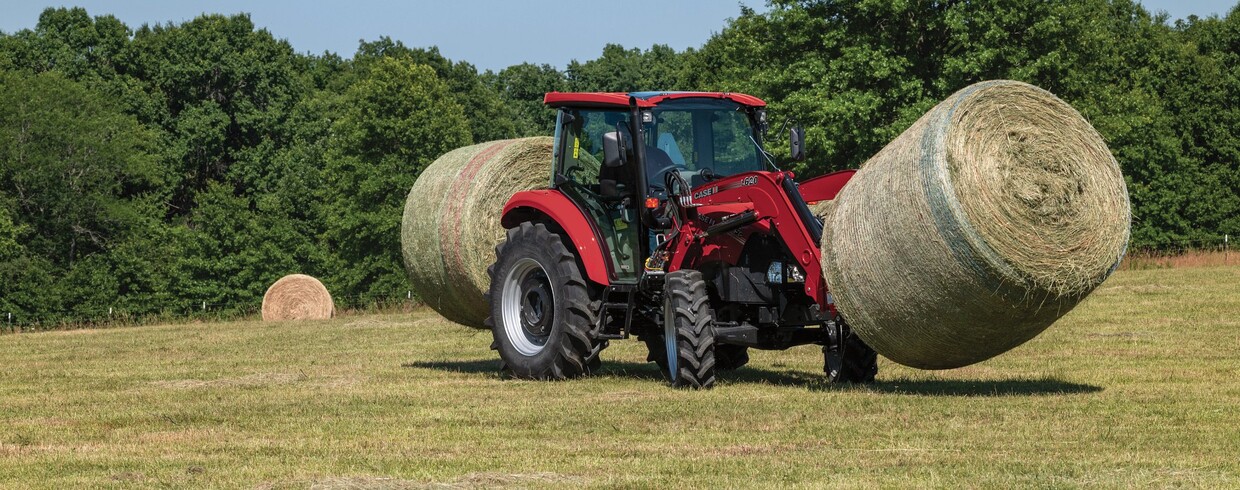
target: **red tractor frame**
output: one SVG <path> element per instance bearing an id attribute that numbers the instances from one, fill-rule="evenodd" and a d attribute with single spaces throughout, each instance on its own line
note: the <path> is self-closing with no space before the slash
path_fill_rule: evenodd
<path id="1" fill-rule="evenodd" d="M 830 381 L 870 382 L 877 371 L 876 354 L 849 330 L 832 302 L 820 262 L 822 221 L 812 213 L 808 203 L 833 199 L 854 173 L 847 170 L 796 183 L 793 173 L 779 170 L 761 143 L 768 130 L 765 102 L 747 94 L 696 92 L 641 92 L 637 93 L 548 93 L 544 103 L 558 110 L 552 171 L 547 188 L 513 194 L 503 211 L 502 224 L 508 230 L 506 240 L 497 247 L 489 298 L 492 310 L 488 323 L 506 370 L 519 378 L 560 379 L 587 374 L 600 367 L 599 354 L 611 341 L 635 335 L 646 342 L 650 355 L 674 386 L 709 388 L 715 383 L 715 371 L 739 368 L 748 361 L 748 348 L 781 349 L 814 343 L 823 347 L 825 372 Z M 802 158 L 802 131 L 793 127 L 789 137 L 793 159 Z"/>

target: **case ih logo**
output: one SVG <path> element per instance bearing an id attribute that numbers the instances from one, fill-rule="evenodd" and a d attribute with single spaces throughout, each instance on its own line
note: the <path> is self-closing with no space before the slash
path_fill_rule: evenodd
<path id="1" fill-rule="evenodd" d="M 691 207 L 699 206 L 693 201 L 707 197 L 722 191 L 756 185 L 759 177 L 751 175 L 731 184 L 724 185 L 723 187 L 713 186 L 694 193 L 691 197 L 685 196 L 681 196 L 680 201 L 682 206 Z"/>
<path id="2" fill-rule="evenodd" d="M 714 194 L 718 192 L 719 190 L 718 186 L 713 186 L 693 194 L 692 199 L 700 199 Z"/>

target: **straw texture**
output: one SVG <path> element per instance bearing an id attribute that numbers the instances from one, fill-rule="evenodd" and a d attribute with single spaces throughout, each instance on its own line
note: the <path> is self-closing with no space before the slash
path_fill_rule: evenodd
<path id="1" fill-rule="evenodd" d="M 269 287 L 264 296 L 262 306 L 262 317 L 264 321 L 320 319 L 330 319 L 334 314 L 334 304 L 330 293 L 320 281 L 313 277 L 301 274 L 293 274 L 282 277 Z"/>
<path id="2" fill-rule="evenodd" d="M 485 270 L 495 261 L 494 247 L 505 237 L 500 221 L 503 207 L 514 192 L 548 187 L 550 180 L 552 137 L 536 137 L 488 142 L 454 150 L 442 156 L 425 169 L 410 190 L 404 211 L 401 233 L 403 258 L 414 290 L 425 303 L 449 320 L 471 327 L 482 328 L 490 308 L 483 295 L 489 288 L 490 282 Z"/>
<path id="3" fill-rule="evenodd" d="M 835 302 L 852 327 L 875 350 L 900 364 L 927 369 L 955 368 L 988 359 L 1031 339 L 1076 305 L 1112 272 L 1126 249 L 1130 226 L 1129 200 L 1119 167 L 1099 134 L 1071 107 L 1045 90 L 1015 81 L 990 81 L 969 86 L 942 102 L 866 163 L 831 204 L 817 211 L 824 213 L 823 263 Z"/>

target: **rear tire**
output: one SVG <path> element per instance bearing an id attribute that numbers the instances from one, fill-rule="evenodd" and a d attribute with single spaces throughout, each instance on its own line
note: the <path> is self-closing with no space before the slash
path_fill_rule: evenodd
<path id="1" fill-rule="evenodd" d="M 549 231 L 544 224 L 523 223 L 507 232 L 507 240 L 496 248 L 497 261 L 488 271 L 491 277 L 491 288 L 488 295 L 492 313 L 485 323 L 493 331 L 494 348 L 499 351 L 504 370 L 519 378 L 556 380 L 580 376 L 597 367 L 597 353 L 599 348 L 588 334 L 593 321 L 593 309 L 588 287 L 575 257 L 567 249 L 558 235 Z"/>
<path id="2" fill-rule="evenodd" d="M 664 290 L 664 332 L 663 337 L 665 348 L 663 370 L 672 386 L 696 389 L 710 389 L 715 383 L 715 367 L 714 320 L 705 283 L 700 272 L 693 270 L 681 270 L 667 273 Z"/>

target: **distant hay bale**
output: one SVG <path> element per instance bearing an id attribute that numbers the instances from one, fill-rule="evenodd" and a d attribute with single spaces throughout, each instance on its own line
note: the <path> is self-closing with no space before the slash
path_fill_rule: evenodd
<path id="1" fill-rule="evenodd" d="M 826 213 L 822 255 L 828 283 L 838 308 L 855 331 L 879 353 L 901 364 L 926 369 L 955 368 L 988 359 L 1031 339 L 1072 308 L 1112 272 L 1125 252 L 1130 230 L 1130 211 L 1127 191 L 1117 163 L 1100 136 L 1078 112 L 1049 92 L 1017 81 L 989 81 L 969 86 L 943 101 L 863 165 L 834 201 L 820 211 Z"/>
<path id="2" fill-rule="evenodd" d="M 548 187 L 551 179 L 552 137 L 535 137 L 488 142 L 454 150 L 442 156 L 424 170 L 409 192 L 402 221 L 401 236 L 403 257 L 413 288 L 424 302 L 449 320 L 471 327 L 482 328 L 490 308 L 483 295 L 489 290 L 490 280 L 485 270 L 495 261 L 494 247 L 506 236 L 500 220 L 503 207 L 514 192 Z"/>
<path id="3" fill-rule="evenodd" d="M 264 296 L 262 306 L 262 317 L 264 321 L 328 319 L 334 315 L 334 302 L 329 292 L 320 281 L 313 277 L 301 274 L 293 274 L 282 277 L 270 286 Z"/>

